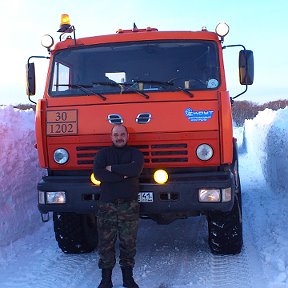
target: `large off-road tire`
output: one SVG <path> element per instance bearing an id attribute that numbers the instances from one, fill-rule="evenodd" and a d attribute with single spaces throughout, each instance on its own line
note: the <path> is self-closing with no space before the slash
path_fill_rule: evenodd
<path id="1" fill-rule="evenodd" d="M 241 185 L 239 175 L 238 159 L 238 155 L 236 139 L 234 139 L 233 152 L 233 161 L 231 167 L 231 171 L 233 172 L 235 181 L 235 195 L 234 204 L 232 210 L 228 212 L 210 212 L 207 217 L 208 227 L 208 233 L 209 235 L 208 240 L 211 252 L 214 254 L 219 254 L 223 255 L 236 254 L 240 253 L 243 245 L 242 217 L 242 208 Z"/>
<path id="2" fill-rule="evenodd" d="M 207 218 L 208 224 L 208 231 L 209 235 L 208 240 L 211 252 L 214 254 L 227 255 L 232 254 L 236 254 L 240 253 L 243 245 L 242 220 L 241 198 L 241 194 L 238 195 L 240 196 L 236 195 L 233 208 L 230 212 L 214 212 L 209 214 Z"/>
<path id="3" fill-rule="evenodd" d="M 97 220 L 95 215 L 91 214 L 91 215 L 71 213 L 56 213 L 56 211 L 53 215 L 55 237 L 58 243 L 59 248 L 65 253 L 88 253 L 92 251 L 97 248 L 98 241 L 97 226 Z"/>

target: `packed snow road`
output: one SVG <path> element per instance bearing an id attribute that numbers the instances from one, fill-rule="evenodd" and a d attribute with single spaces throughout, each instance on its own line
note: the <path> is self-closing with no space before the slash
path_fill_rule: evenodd
<path id="1" fill-rule="evenodd" d="M 164 288 L 200 287 L 243 288 L 267 287 L 259 254 L 253 238 L 254 233 L 248 218 L 244 216 L 244 248 L 240 255 L 232 256 L 215 256 L 210 253 L 207 242 L 207 234 L 206 219 L 202 217 L 192 218 L 176 221 L 170 225 L 160 226 L 149 220 L 140 220 L 138 243 L 138 251 L 135 270 L 135 277 L 140 287 L 149 288 L 159 287 Z M 19 240 L 5 248 L 7 256 L 6 263 L 1 263 L 0 274 L 0 288 L 7 288 L 51 288 L 77 288 L 88 288 L 97 287 L 100 280 L 100 272 L 97 266 L 98 256 L 96 251 L 90 254 L 72 255 L 63 254 L 58 247 L 54 238 L 52 220 L 35 233 Z M 121 287 L 121 277 L 120 268 L 116 266 L 113 276 L 114 287 Z M 246 214 L 245 199 L 247 195 L 244 184 L 243 191 L 244 215 Z"/>
<path id="2" fill-rule="evenodd" d="M 173 287 L 233 287 L 237 288 L 246 287 L 265 287 L 259 256 L 254 250 L 252 237 L 246 237 L 244 251 L 238 256 L 213 256 L 208 250 L 206 238 L 206 220 L 200 217 L 186 220 L 179 220 L 168 226 L 159 226 L 147 220 L 141 221 L 139 233 L 137 264 L 135 268 L 135 276 L 140 286 L 149 288 L 158 287 L 164 288 Z M 53 238 L 51 223 L 44 227 L 37 233 L 19 241 L 12 247 L 14 255 L 7 266 L 2 267 L 3 272 L 0 276 L 0 287 L 5 288 L 29 287 L 46 288 L 62 288 L 67 287 L 88 288 L 97 287 L 100 277 L 100 272 L 97 267 L 98 256 L 96 252 L 90 254 L 72 255 L 63 254 L 58 248 Z M 115 287 L 122 285 L 120 269 L 116 267 L 113 279 Z M 246 224 L 246 234 L 250 232 Z"/>

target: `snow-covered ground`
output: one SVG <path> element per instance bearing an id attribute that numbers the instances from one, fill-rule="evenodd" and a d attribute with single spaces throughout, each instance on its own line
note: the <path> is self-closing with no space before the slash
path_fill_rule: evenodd
<path id="1" fill-rule="evenodd" d="M 178 220 L 167 226 L 160 226 L 149 220 L 141 220 L 139 229 L 138 248 L 135 271 L 135 277 L 141 288 L 159 287 L 164 288 L 203 287 L 264 288 L 280 288 L 288 287 L 288 186 L 287 182 L 288 162 L 288 108 L 276 111 L 266 110 L 259 113 L 255 119 L 246 121 L 244 127 L 233 128 L 238 141 L 240 156 L 240 170 L 243 198 L 244 236 L 244 248 L 240 255 L 232 256 L 212 256 L 207 246 L 207 234 L 206 221 L 204 217 L 191 218 L 187 220 Z M 34 111 L 18 111 L 11 106 L 0 107 L 0 266 L 0 288 L 20 288 L 67 288 L 88 288 L 97 287 L 100 277 L 100 272 L 97 267 L 98 256 L 97 252 L 79 255 L 67 255 L 62 253 L 58 247 L 54 238 L 52 221 L 42 225 L 37 208 L 36 183 L 45 172 L 39 168 L 35 145 L 34 126 Z M 116 288 L 121 286 L 121 278 L 118 265 L 112 277 Z"/>

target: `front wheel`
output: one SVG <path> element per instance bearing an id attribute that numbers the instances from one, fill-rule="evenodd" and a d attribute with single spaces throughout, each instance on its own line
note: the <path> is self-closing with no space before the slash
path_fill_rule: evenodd
<path id="1" fill-rule="evenodd" d="M 242 248 L 243 243 L 242 226 L 242 219 L 241 198 L 241 194 L 238 195 L 236 194 L 234 205 L 231 211 L 227 212 L 215 212 L 211 213 L 207 216 L 209 237 L 208 240 L 211 252 L 214 254 L 219 254 L 223 255 L 236 254 L 240 253 Z"/>
<path id="2" fill-rule="evenodd" d="M 92 252 L 93 250 L 97 248 L 98 241 L 97 224 L 97 220 L 96 216 L 92 214 L 88 214 L 64 213 L 58 213 L 54 212 L 53 217 L 55 237 L 58 243 L 59 248 L 65 253 L 75 253 L 75 254 Z"/>

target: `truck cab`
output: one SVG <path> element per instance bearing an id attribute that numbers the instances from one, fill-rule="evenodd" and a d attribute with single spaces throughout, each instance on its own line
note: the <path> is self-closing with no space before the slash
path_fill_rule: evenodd
<path id="1" fill-rule="evenodd" d="M 205 27 L 198 31 L 159 31 L 155 28 L 148 27 L 144 29 L 119 30 L 114 34 L 76 39 L 74 27 L 66 22 L 60 26 L 60 41 L 53 47 L 47 44 L 49 63 L 46 85 L 43 98 L 36 103 L 36 137 L 40 165 L 48 171 L 38 184 L 39 208 L 43 219 L 52 211 L 56 239 L 61 249 L 67 253 L 89 252 L 97 248 L 96 215 L 101 184 L 93 175 L 93 162 L 95 155 L 100 149 L 111 145 L 110 133 L 113 125 L 124 124 L 129 130 L 129 145 L 137 148 L 143 153 L 145 161 L 143 172 L 140 177 L 139 198 L 142 218 L 149 218 L 160 224 L 167 224 L 177 219 L 206 214 L 208 226 L 208 242 L 212 252 L 218 254 L 238 254 L 242 249 L 242 224 L 241 191 L 238 169 L 237 145 L 233 135 L 231 104 L 232 98 L 227 91 L 223 57 L 223 49 L 236 46 L 242 48 L 239 53 L 239 72 L 240 84 L 247 86 L 253 84 L 253 52 L 240 45 L 222 46 L 228 25 L 218 25 L 218 32 L 209 32 Z M 27 93 L 29 97 L 35 94 L 35 81 L 34 64 L 29 61 L 27 67 Z"/>

